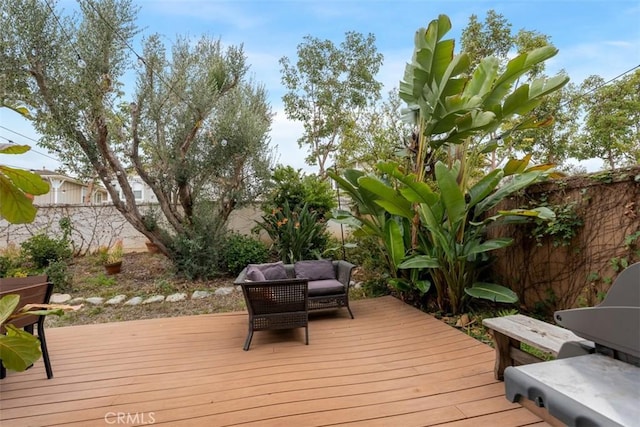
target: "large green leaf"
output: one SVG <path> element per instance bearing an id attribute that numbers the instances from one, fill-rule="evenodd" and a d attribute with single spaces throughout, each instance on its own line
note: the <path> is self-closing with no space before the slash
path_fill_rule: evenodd
<path id="1" fill-rule="evenodd" d="M 405 187 L 400 189 L 400 194 L 410 202 L 413 203 L 426 203 L 430 205 L 436 203 L 439 199 L 438 194 L 434 192 L 428 184 L 418 180 L 414 174 L 406 174 L 400 170 L 397 164 L 392 162 L 381 162 L 377 164 L 377 168 L 383 173 L 391 176 L 403 183 Z"/>
<path id="2" fill-rule="evenodd" d="M 13 184 L 24 192 L 34 195 L 39 195 L 46 194 L 49 190 L 49 184 L 38 175 L 30 171 L 22 170 L 0 165 L 0 174 L 4 174 L 7 178 L 13 182 Z"/>
<path id="3" fill-rule="evenodd" d="M 14 294 L 6 295 L 0 299 L 0 324 L 3 324 L 14 311 L 18 305 L 20 299 L 19 295 Z"/>
<path id="4" fill-rule="evenodd" d="M 465 201 L 464 196 L 456 181 L 456 177 L 447 167 L 444 163 L 438 162 L 435 167 L 436 179 L 441 192 L 441 197 L 445 207 L 448 220 L 451 225 L 458 223 L 464 219 L 465 211 Z"/>
<path id="5" fill-rule="evenodd" d="M 529 172 L 518 175 L 515 175 L 511 181 L 498 189 L 498 190 L 476 205 L 476 215 L 486 211 L 494 207 L 502 200 L 506 197 L 515 192 L 525 188 L 540 178 L 541 174 L 540 172 Z"/>
<path id="6" fill-rule="evenodd" d="M 488 240 L 478 244 L 470 244 L 464 254 L 465 256 L 477 254 L 486 252 L 498 249 L 503 248 L 512 244 L 513 242 L 513 238 L 497 238 L 495 239 Z"/>
<path id="7" fill-rule="evenodd" d="M 341 176 L 332 171 L 328 171 L 328 175 L 335 181 L 341 189 L 347 192 L 352 199 L 358 206 L 359 211 L 364 215 L 380 216 L 384 210 L 373 201 L 377 197 L 372 193 L 365 189 L 360 187 L 358 182 L 361 177 L 365 176 L 365 172 L 353 169 L 349 169 L 343 172 L 345 173 Z"/>
<path id="8" fill-rule="evenodd" d="M 436 268 L 440 268 L 440 264 L 437 258 L 435 258 L 425 255 L 416 255 L 408 258 L 400 264 L 398 268 L 403 269 L 413 269 Z"/>
<path id="9" fill-rule="evenodd" d="M 502 118 L 507 118 L 513 114 L 524 115 L 528 113 L 540 103 L 543 97 L 563 87 L 569 81 L 569 77 L 565 75 L 558 75 L 551 78 L 541 78 L 535 79 L 529 84 L 525 84 L 519 87 L 504 99 L 502 111 Z"/>
<path id="10" fill-rule="evenodd" d="M 504 175 L 503 171 L 499 169 L 495 169 L 484 177 L 469 189 L 469 193 L 470 199 L 469 204 L 469 208 L 474 206 L 493 192 L 500 182 Z"/>
<path id="11" fill-rule="evenodd" d="M 483 97 L 488 93 L 489 93 L 496 78 L 499 66 L 499 60 L 495 57 L 487 57 L 482 59 L 474 71 L 471 79 L 463 92 L 466 97 L 475 96 Z"/>
<path id="12" fill-rule="evenodd" d="M 466 288 L 465 292 L 472 297 L 490 300 L 494 302 L 507 303 L 516 303 L 518 299 L 517 295 L 510 289 L 503 286 L 491 283 L 479 282 L 475 282 L 471 288 Z"/>
<path id="13" fill-rule="evenodd" d="M 363 176 L 359 181 L 360 186 L 365 189 L 374 194 L 379 198 L 375 200 L 375 203 L 382 207 L 388 212 L 395 215 L 399 215 L 408 218 L 412 218 L 413 214 L 410 202 L 402 196 L 394 189 L 380 180 L 376 178 L 368 176 Z"/>
<path id="14" fill-rule="evenodd" d="M 555 47 L 549 45 L 535 49 L 530 52 L 523 53 L 510 60 L 504 72 L 498 78 L 493 85 L 493 89 L 486 98 L 486 106 L 500 104 L 502 100 L 510 90 L 514 82 L 521 76 L 528 71 L 534 66 L 556 55 L 558 51 Z"/>
<path id="15" fill-rule="evenodd" d="M 565 75 L 560 74 L 550 78 L 543 78 L 535 79 L 530 85 L 529 98 L 539 98 L 549 94 L 559 89 L 565 85 L 569 82 L 569 77 Z"/>
<path id="16" fill-rule="evenodd" d="M 0 174 L 0 217 L 4 218 L 9 222 L 14 224 L 29 223 L 34 220 L 37 210 L 30 199 L 8 179 L 4 176 Z"/>
<path id="17" fill-rule="evenodd" d="M 507 118 L 514 114 L 524 115 L 531 111 L 534 108 L 539 105 L 540 101 L 539 99 L 529 97 L 529 84 L 523 84 L 506 97 L 503 103 L 502 112 L 502 117 Z"/>
<path id="18" fill-rule="evenodd" d="M 40 342 L 36 337 L 29 333 L 17 328 L 10 324 L 4 325 L 7 330 L 7 335 L 0 335 L 0 357 L 4 366 L 10 370 L 21 372 L 34 363 L 41 357 Z"/>
<path id="19" fill-rule="evenodd" d="M 434 102 L 438 97 L 438 82 L 442 81 L 448 66 L 453 58 L 454 40 L 441 40 L 451 27 L 450 19 L 445 15 L 440 15 L 437 19 L 430 22 L 427 28 L 421 28 L 416 33 L 414 41 L 414 51 L 411 63 L 406 65 L 403 79 L 400 83 L 400 98 L 410 105 L 419 104 L 421 99 L 427 99 L 432 108 L 436 107 Z M 424 114 L 424 103 L 420 109 Z"/>
<path id="20" fill-rule="evenodd" d="M 405 255 L 405 250 L 401 227 L 396 221 L 388 220 L 385 225 L 385 238 L 388 254 L 392 261 L 394 266 L 398 266 L 402 261 Z"/>
<path id="21" fill-rule="evenodd" d="M 448 64 L 441 82 L 439 91 L 444 98 L 452 95 L 461 93 L 467 84 L 469 77 L 461 73 L 466 73 L 470 66 L 470 59 L 467 53 L 462 53 L 444 61 Z"/>

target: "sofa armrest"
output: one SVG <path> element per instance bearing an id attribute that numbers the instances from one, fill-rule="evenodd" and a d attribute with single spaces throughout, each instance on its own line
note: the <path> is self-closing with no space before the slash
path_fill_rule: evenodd
<path id="1" fill-rule="evenodd" d="M 356 266 L 353 264 L 343 260 L 334 260 L 333 262 L 336 273 L 336 279 L 341 283 L 348 289 L 350 284 L 352 271 Z"/>
<path id="2" fill-rule="evenodd" d="M 239 286 L 245 283 L 246 283 L 246 281 L 247 267 L 245 267 L 239 274 L 234 281 L 234 285 Z"/>

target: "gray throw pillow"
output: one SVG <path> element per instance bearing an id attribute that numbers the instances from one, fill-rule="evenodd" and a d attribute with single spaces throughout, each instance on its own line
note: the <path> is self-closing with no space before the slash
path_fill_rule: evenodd
<path id="1" fill-rule="evenodd" d="M 246 273 L 246 280 L 248 280 L 254 282 L 261 282 L 267 280 L 262 272 L 262 271 L 255 266 L 249 266 Z"/>
<path id="2" fill-rule="evenodd" d="M 335 272 L 332 261 L 330 260 L 311 260 L 307 261 L 299 261 L 294 264 L 294 270 L 297 278 L 305 278 L 312 281 L 317 280 L 336 279 Z"/>
<path id="3" fill-rule="evenodd" d="M 275 280 L 288 279 L 287 275 L 286 270 L 282 261 L 274 263 L 256 264 L 249 264 L 249 268 L 256 267 L 263 275 L 266 280 Z"/>

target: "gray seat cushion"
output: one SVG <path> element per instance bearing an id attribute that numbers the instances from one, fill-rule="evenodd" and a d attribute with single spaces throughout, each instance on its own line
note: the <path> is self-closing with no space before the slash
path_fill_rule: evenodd
<path id="1" fill-rule="evenodd" d="M 343 294 L 345 291 L 344 285 L 337 280 L 333 279 L 326 279 L 324 280 L 317 280 L 308 282 L 308 292 L 310 297 L 319 296 L 325 296 L 339 294 Z"/>

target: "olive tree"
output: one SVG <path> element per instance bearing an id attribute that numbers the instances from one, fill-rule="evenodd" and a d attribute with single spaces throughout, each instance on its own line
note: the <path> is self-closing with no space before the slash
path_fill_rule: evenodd
<path id="1" fill-rule="evenodd" d="M 170 254 L 174 236 L 191 237 L 198 212 L 214 213 L 222 223 L 237 204 L 254 199 L 268 173 L 271 160 L 267 152 L 269 130 L 272 116 L 264 88 L 246 78 L 248 66 L 241 46 L 223 47 L 221 41 L 205 37 L 195 40 L 180 38 L 170 47 L 165 46 L 157 34 L 144 38 L 140 49 L 133 49 L 139 30 L 136 25 L 137 9 L 130 0 L 80 0 L 78 14 L 63 16 L 52 1 L 22 0 L 0 0 L 2 29 L 0 59 L 3 98 L 23 102 L 30 110 L 35 128 L 44 136 L 40 144 L 57 154 L 69 171 L 85 177 L 96 177 L 104 185 L 116 207 L 131 224 L 160 248 L 163 253 Z M 136 204 L 134 192 L 127 177 L 131 174 L 137 174 L 153 191 L 165 222 L 150 221 Z M 133 77 L 136 81 L 135 88 L 131 88 Z"/>

